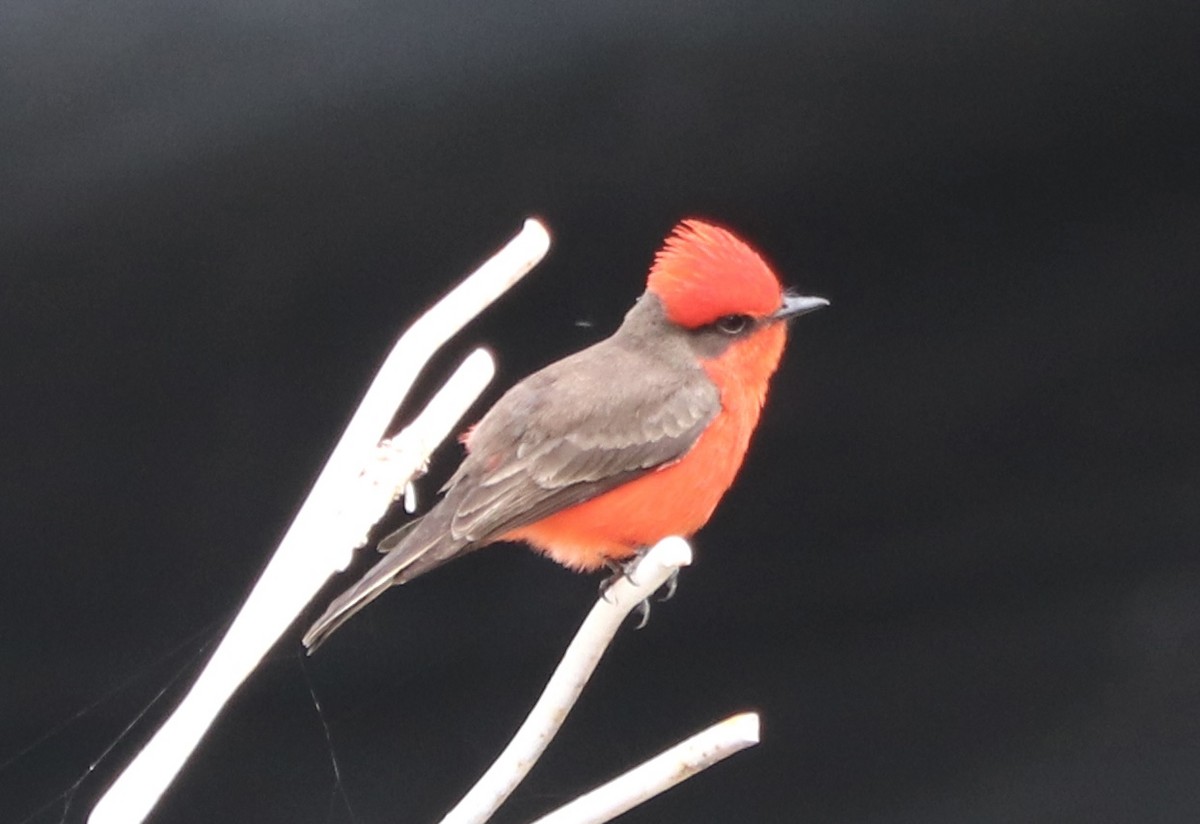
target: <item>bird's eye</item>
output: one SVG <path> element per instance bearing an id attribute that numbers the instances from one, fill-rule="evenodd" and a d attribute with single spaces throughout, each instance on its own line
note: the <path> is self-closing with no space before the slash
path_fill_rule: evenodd
<path id="1" fill-rule="evenodd" d="M 727 315 L 718 319 L 715 324 L 718 329 L 723 332 L 730 335 L 735 335 L 740 333 L 745 330 L 750 320 L 746 315 Z"/>

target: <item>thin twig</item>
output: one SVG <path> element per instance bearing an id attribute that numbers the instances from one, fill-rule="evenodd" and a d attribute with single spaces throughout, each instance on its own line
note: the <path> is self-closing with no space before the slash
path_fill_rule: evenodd
<path id="1" fill-rule="evenodd" d="M 503 752 L 461 801 L 443 818 L 441 824 L 480 824 L 487 821 L 529 771 L 558 731 L 623 620 L 634 607 L 648 598 L 674 573 L 691 562 L 691 550 L 686 541 L 676 536 L 663 540 L 643 556 L 632 571 L 608 587 L 586 618 L 528 717 Z"/>
<path id="2" fill-rule="evenodd" d="M 680 743 L 538 820 L 532 824 L 603 824 L 733 754 L 759 742 L 759 716 L 755 713 L 742 713 L 728 718 Z"/>

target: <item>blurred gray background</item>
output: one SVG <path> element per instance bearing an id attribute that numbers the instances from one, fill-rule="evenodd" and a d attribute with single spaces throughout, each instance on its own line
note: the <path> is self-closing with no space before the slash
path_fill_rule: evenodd
<path id="1" fill-rule="evenodd" d="M 196 655 L 232 615 L 284 530 L 388 345 L 404 326 L 534 213 L 551 225 L 556 244 L 547 262 L 466 331 L 431 369 L 425 391 L 477 343 L 497 352 L 501 374 L 474 416 L 517 378 L 612 331 L 639 291 L 654 250 L 679 217 L 705 216 L 733 227 L 764 251 L 790 285 L 832 299 L 832 308 L 798 322 L 745 471 L 695 546 L 698 561 L 644 631 L 622 633 L 563 733 L 497 821 L 524 822 L 726 713 L 751 707 L 764 713 L 764 743 L 626 816 L 629 822 L 1189 822 L 1200 820 L 1200 480 L 1196 366 L 1200 345 L 1200 13 L 1194 3 L 777 2 L 773 3 L 108 2 L 80 4 L 10 0 L 0 5 L 0 510 L 5 550 L 0 592 L 0 821 L 78 822 L 194 673 Z M 512 546 L 480 553 L 381 599 L 300 668 L 297 625 L 229 707 L 151 819 L 154 823 L 436 821 L 502 746 L 594 597 L 596 583 Z M 309 682 L 321 701 L 352 813 L 336 789 Z M 164 686 L 164 697 L 68 795 L 63 794 Z M 458 461 L 454 445 L 438 452 L 426 498 Z"/>

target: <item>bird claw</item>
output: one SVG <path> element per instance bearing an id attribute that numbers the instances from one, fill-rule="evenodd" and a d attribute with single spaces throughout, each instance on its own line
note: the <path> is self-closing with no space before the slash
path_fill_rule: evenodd
<path id="1" fill-rule="evenodd" d="M 598 585 L 598 589 L 601 599 L 607 603 L 611 603 L 607 597 L 607 593 L 610 588 L 625 575 L 625 570 L 622 566 L 611 559 L 604 559 L 604 567 L 609 570 L 610 575 L 602 579 Z"/>
<path id="2" fill-rule="evenodd" d="M 634 609 L 640 617 L 639 623 L 635 626 L 635 630 L 639 630 L 643 628 L 647 625 L 650 615 L 651 607 L 649 599 L 643 599 Z"/>
<path id="3" fill-rule="evenodd" d="M 610 558 L 605 559 L 605 568 L 611 574 L 600 582 L 600 597 L 607 603 L 612 603 L 608 598 L 608 592 L 614 584 L 624 578 L 637 588 L 637 583 L 631 573 L 647 551 L 643 549 L 623 564 L 619 564 Z M 674 595 L 679 588 L 679 570 L 674 570 L 662 585 L 662 589 L 666 589 L 666 593 L 657 599 L 661 603 L 673 599 Z M 634 608 L 640 618 L 637 623 L 636 631 L 647 625 L 650 619 L 650 599 L 644 599 Z"/>
<path id="4" fill-rule="evenodd" d="M 604 566 L 610 572 L 609 576 L 600 581 L 598 588 L 601 598 L 608 602 L 606 593 L 615 583 L 622 579 L 627 579 L 633 586 L 639 586 L 632 574 L 633 569 L 644 554 L 644 551 L 638 553 L 634 558 L 623 564 L 617 562 L 610 558 L 604 559 Z"/>
<path id="5" fill-rule="evenodd" d="M 678 588 L 678 582 L 680 573 L 680 569 L 675 569 L 670 574 L 663 586 L 667 592 L 657 599 L 660 603 L 670 601 L 675 595 Z"/>
<path id="6" fill-rule="evenodd" d="M 673 598 L 677 591 L 679 575 L 679 570 L 675 569 L 664 583 L 662 588 L 666 590 L 664 594 L 656 599 L 660 604 Z M 651 606 L 650 597 L 639 603 L 634 609 L 640 617 L 639 622 L 635 628 L 640 630 L 646 626 L 648 622 L 651 610 Z"/>
<path id="7" fill-rule="evenodd" d="M 631 559 L 618 566 L 620 573 L 620 577 L 624 577 L 634 586 L 640 586 L 632 575 L 633 571 L 649 549 L 641 549 Z"/>
<path id="8" fill-rule="evenodd" d="M 608 590 L 617 582 L 623 578 L 628 580 L 634 587 L 638 585 L 631 573 L 647 550 L 642 550 L 628 562 L 621 564 L 611 559 L 606 559 L 604 564 L 611 574 L 600 582 L 598 587 L 601 598 L 607 603 L 611 603 L 607 596 Z M 663 585 L 666 593 L 656 600 L 663 603 L 674 597 L 678 588 L 679 570 L 675 569 L 670 575 Z M 650 598 L 646 598 L 637 604 L 634 608 L 640 619 L 635 629 L 642 629 L 647 625 L 651 609 Z"/>

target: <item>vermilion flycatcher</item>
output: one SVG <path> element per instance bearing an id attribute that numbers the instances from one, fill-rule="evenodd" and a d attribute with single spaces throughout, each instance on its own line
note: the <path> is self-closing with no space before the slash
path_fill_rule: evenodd
<path id="1" fill-rule="evenodd" d="M 740 468 L 786 340 L 786 320 L 827 305 L 826 299 L 788 295 L 761 256 L 730 232 L 695 219 L 677 226 L 655 258 L 644 292 L 611 337 L 546 367 L 513 386 L 466 436 L 467 457 L 445 486 L 444 496 L 427 514 L 384 539 L 378 548 L 387 554 L 356 585 L 335 600 L 302 638 L 310 652 L 348 619 L 394 584 L 405 583 L 464 553 L 497 541 L 524 541 L 569 568 L 588 571 L 624 559 L 670 535 L 689 536 L 704 525 Z"/>

